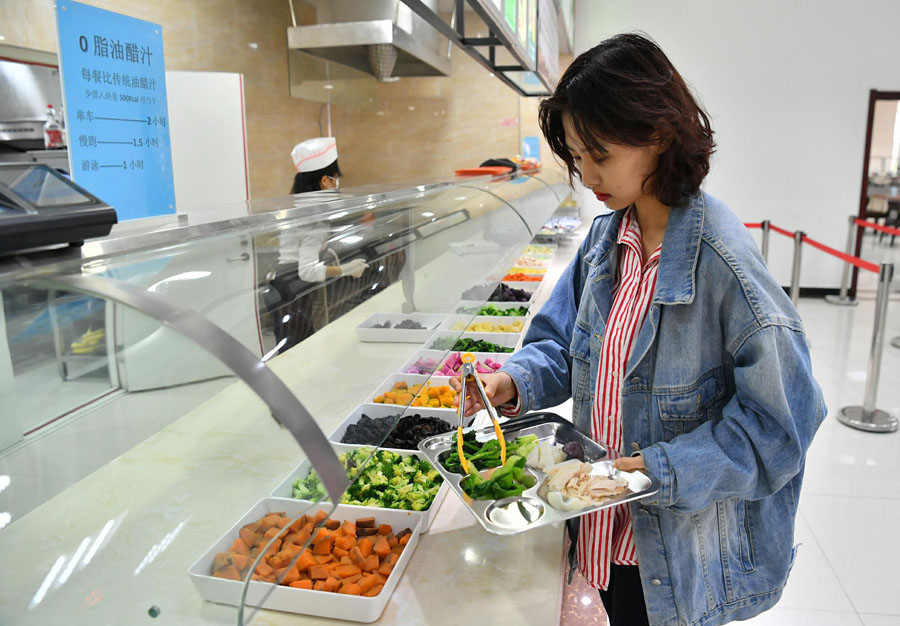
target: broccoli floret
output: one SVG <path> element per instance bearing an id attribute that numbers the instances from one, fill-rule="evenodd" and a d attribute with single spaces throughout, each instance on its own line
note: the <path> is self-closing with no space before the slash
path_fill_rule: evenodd
<path id="1" fill-rule="evenodd" d="M 407 484 L 408 481 L 406 475 L 399 475 L 401 476 L 396 476 L 389 481 L 390 485 L 397 487 L 401 487 Z"/>
<path id="2" fill-rule="evenodd" d="M 418 470 L 421 472 L 426 474 L 432 471 L 433 469 L 430 463 L 427 460 L 423 460 L 418 463 Z"/>

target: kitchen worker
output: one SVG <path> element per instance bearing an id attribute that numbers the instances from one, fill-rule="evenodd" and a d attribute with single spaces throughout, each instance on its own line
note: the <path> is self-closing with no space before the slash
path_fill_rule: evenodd
<path id="1" fill-rule="evenodd" d="M 319 286 L 327 280 L 342 277 L 360 278 L 369 266 L 363 258 L 355 258 L 343 263 L 327 245 L 331 233 L 329 221 L 320 221 L 310 225 L 280 232 L 278 262 L 269 283 L 279 295 L 279 301 L 270 307 L 273 317 L 273 329 L 280 352 L 285 351 L 320 328 L 329 317 L 325 308 L 323 293 Z M 290 152 L 296 171 L 291 194 L 338 189 L 341 175 L 335 137 L 319 137 L 298 143 Z"/>
<path id="2" fill-rule="evenodd" d="M 522 346 L 497 373 L 483 376 L 489 400 L 513 415 L 574 400 L 574 423 L 610 450 L 619 471 L 644 470 L 660 481 L 659 491 L 643 500 L 582 515 L 573 548 L 586 582 L 598 589 L 612 626 L 712 626 L 748 619 L 774 606 L 781 596 L 795 558 L 794 527 L 807 450 L 827 411 L 812 372 L 808 345 L 799 314 L 768 269 L 746 228 L 724 203 L 701 190 L 715 144 L 709 119 L 672 63 L 655 43 L 636 33 L 610 37 L 578 57 L 565 71 L 553 95 L 539 105 L 540 126 L 555 156 L 612 211 L 595 219 L 588 235 L 527 332 Z M 474 397 L 466 405 L 469 414 L 481 407 Z"/>

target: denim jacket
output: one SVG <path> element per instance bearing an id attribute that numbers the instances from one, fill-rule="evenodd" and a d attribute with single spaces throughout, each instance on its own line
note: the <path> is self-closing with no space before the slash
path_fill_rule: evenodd
<path id="1" fill-rule="evenodd" d="M 641 451 L 647 471 L 662 482 L 658 494 L 630 505 L 641 578 L 650 622 L 654 626 L 716 625 L 753 616 L 777 604 L 794 560 L 793 533 L 806 452 L 826 412 L 821 391 L 812 375 L 807 343 L 797 311 L 768 271 L 748 231 L 724 204 L 703 192 L 671 210 L 664 235 L 655 294 L 625 369 L 622 400 L 624 454 Z M 525 336 L 523 347 L 502 368 L 516 383 L 522 412 L 557 405 L 573 396 L 575 424 L 588 433 L 601 349 L 617 277 L 617 237 L 622 211 L 598 217 L 572 263 L 567 267 Z"/>

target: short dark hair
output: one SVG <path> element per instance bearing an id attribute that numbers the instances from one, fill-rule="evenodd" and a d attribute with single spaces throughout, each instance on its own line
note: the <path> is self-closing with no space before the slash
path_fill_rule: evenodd
<path id="1" fill-rule="evenodd" d="M 337 160 L 336 160 L 324 168 L 309 172 L 298 172 L 295 176 L 290 194 L 295 194 L 321 190 L 321 180 L 323 176 L 336 177 L 342 176 Z"/>
<path id="2" fill-rule="evenodd" d="M 589 150 L 602 155 L 601 139 L 625 145 L 644 146 L 660 140 L 666 148 L 660 157 L 656 168 L 643 183 L 650 184 L 649 192 L 665 205 L 675 206 L 697 193 L 710 168 L 710 158 L 716 147 L 708 115 L 698 103 L 684 80 L 657 44 L 640 34 L 620 34 L 605 40 L 576 58 L 563 74 L 553 95 L 540 103 L 539 114 L 540 125 L 551 149 L 567 165 L 570 181 L 579 172 L 567 147 L 562 119 L 564 113 L 570 114 L 577 131 Z"/>

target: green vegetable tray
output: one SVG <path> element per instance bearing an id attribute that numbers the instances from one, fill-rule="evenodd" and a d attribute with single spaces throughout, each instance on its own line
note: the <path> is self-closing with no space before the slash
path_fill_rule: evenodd
<path id="1" fill-rule="evenodd" d="M 518 495 L 497 500 L 475 500 L 466 494 L 461 485 L 465 476 L 447 470 L 442 462 L 455 448 L 455 431 L 428 438 L 419 443 L 419 449 L 445 479 L 444 486 L 454 491 L 485 530 L 498 535 L 511 535 L 652 495 L 659 490 L 659 480 L 642 471 L 622 472 L 611 468 L 612 462 L 606 448 L 575 427 L 570 421 L 551 413 L 535 413 L 501 423 L 501 428 L 507 441 L 523 436 L 536 435 L 539 442 L 564 445 L 570 442 L 577 442 L 583 447 L 587 461 L 594 467 L 594 472 L 604 476 L 613 475 L 627 480 L 628 486 L 624 493 L 607 499 L 600 504 L 576 511 L 566 511 L 553 508 L 538 493 L 547 476 L 544 472 L 526 466 L 525 472 L 534 478 L 534 485 Z M 496 438 L 493 426 L 474 428 L 477 441 L 484 442 Z"/>
<path id="2" fill-rule="evenodd" d="M 421 532 L 425 532 L 430 526 L 439 508 L 449 489 L 447 481 L 444 480 L 429 507 L 420 511 L 389 507 L 364 506 L 348 504 L 342 504 L 342 506 L 360 510 L 358 517 L 365 517 L 368 510 L 377 518 L 379 511 L 390 510 L 402 510 L 422 519 Z M 303 480 L 308 477 L 313 465 L 307 460 L 303 460 L 272 492 L 270 496 L 280 498 L 294 498 L 293 485 L 298 479 Z M 332 444 L 335 454 L 339 455 L 360 450 L 362 446 L 336 443 Z M 426 460 L 422 454 L 411 450 L 385 450 L 393 454 L 404 457 L 416 456 L 421 460 Z M 327 499 L 323 488 L 321 493 L 318 497 L 301 499 L 314 501 Z"/>

